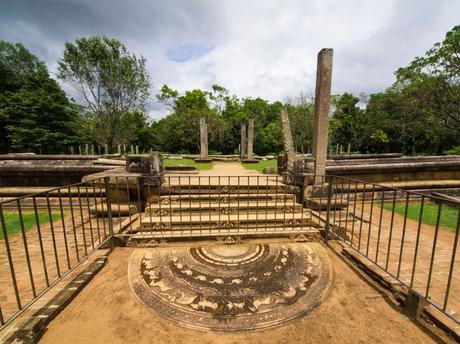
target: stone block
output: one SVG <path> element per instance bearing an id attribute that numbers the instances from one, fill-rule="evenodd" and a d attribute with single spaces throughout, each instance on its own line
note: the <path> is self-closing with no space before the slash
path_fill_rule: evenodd
<path id="1" fill-rule="evenodd" d="M 424 297 L 412 290 L 409 290 L 408 293 L 405 304 L 404 305 L 405 310 L 412 316 L 415 317 L 419 317 L 420 315 L 428 304 L 428 303 Z"/>
<path id="2" fill-rule="evenodd" d="M 127 156 L 126 161 L 126 170 L 129 172 L 139 173 L 143 173 L 149 175 L 164 175 L 164 168 L 162 155 L 158 152 L 153 152 L 149 155 L 141 155 Z"/>

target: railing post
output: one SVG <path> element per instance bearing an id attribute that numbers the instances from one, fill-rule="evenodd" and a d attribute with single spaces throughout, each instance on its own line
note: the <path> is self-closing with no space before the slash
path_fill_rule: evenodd
<path id="1" fill-rule="evenodd" d="M 328 243 L 329 237 L 329 232 L 330 212 L 331 204 L 332 192 L 332 177 L 328 184 L 327 189 L 327 209 L 326 216 L 325 235 L 326 243 Z"/>
<path id="2" fill-rule="evenodd" d="M 109 236 L 112 237 L 114 233 L 113 230 L 112 212 L 111 205 L 110 193 L 109 186 L 109 177 L 104 177 L 104 181 L 106 198 L 107 213 L 108 221 Z"/>

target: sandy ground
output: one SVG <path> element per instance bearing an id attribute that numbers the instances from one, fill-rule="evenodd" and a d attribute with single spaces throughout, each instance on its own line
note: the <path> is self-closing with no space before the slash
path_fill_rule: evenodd
<path id="1" fill-rule="evenodd" d="M 118 248 L 110 255 L 108 264 L 95 278 L 59 316 L 51 322 L 40 343 L 243 343 L 369 343 L 424 343 L 443 342 L 440 338 L 424 329 L 397 310 L 393 304 L 387 300 L 386 295 L 342 259 L 329 249 L 331 261 L 334 268 L 334 278 L 330 293 L 321 306 L 308 315 L 287 325 L 272 329 L 258 332 L 234 334 L 220 334 L 190 330 L 175 325 L 161 318 L 140 303 L 130 288 L 127 276 L 128 259 L 134 249 Z"/>
<path id="2" fill-rule="evenodd" d="M 245 168 L 240 162 L 221 162 L 215 161 L 217 162 L 213 162 L 213 167 L 211 170 L 199 171 L 199 175 L 210 176 L 224 176 L 241 175 L 239 176 L 248 175 L 262 175 L 258 171 Z"/>

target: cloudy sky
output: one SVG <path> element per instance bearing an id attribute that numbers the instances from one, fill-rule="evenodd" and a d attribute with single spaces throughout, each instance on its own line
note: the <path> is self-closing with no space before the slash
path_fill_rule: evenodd
<path id="1" fill-rule="evenodd" d="M 460 23 L 460 0 L 195 0 L 0 0 L 0 39 L 22 43 L 48 65 L 53 74 L 65 42 L 82 36 L 103 35 L 119 39 L 133 52 L 146 57 L 153 83 L 150 113 L 153 118 L 161 118 L 166 112 L 155 100 L 154 95 L 164 83 L 181 91 L 194 88 L 208 88 L 214 84 L 222 85 L 238 96 L 262 97 L 271 100 L 282 100 L 304 92 L 311 95 L 314 91 L 316 62 L 316 54 L 323 47 L 334 48 L 333 92 L 373 93 L 384 90 L 393 82 L 395 69 L 408 63 L 413 57 L 422 55 L 436 42 L 442 40 L 446 32 Z"/>

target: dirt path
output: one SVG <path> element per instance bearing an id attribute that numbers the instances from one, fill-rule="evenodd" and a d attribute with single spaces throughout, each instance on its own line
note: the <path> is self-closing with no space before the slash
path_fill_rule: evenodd
<path id="1" fill-rule="evenodd" d="M 209 176 L 209 175 L 216 176 L 231 176 L 235 175 L 236 176 L 241 175 L 239 176 L 246 175 L 260 175 L 259 171 L 253 170 L 249 170 L 243 167 L 240 162 L 213 162 L 213 167 L 211 170 L 203 171 L 199 171 L 199 174 Z"/>
<path id="2" fill-rule="evenodd" d="M 259 332 L 236 334 L 220 334 L 190 330 L 175 325 L 159 317 L 139 302 L 130 288 L 127 276 L 128 260 L 134 249 L 117 249 L 110 255 L 108 264 L 68 307 L 52 322 L 40 343 L 203 343 L 349 343 L 432 343 L 436 341 L 414 323 L 388 303 L 381 292 L 357 275 L 353 270 L 331 251 L 329 253 L 334 272 L 333 286 L 330 293 L 322 305 L 307 316 L 284 326 Z"/>

